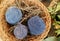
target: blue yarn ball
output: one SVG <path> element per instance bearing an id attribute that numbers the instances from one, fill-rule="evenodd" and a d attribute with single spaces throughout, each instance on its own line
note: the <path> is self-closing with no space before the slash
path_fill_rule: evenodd
<path id="1" fill-rule="evenodd" d="M 22 18 L 22 14 L 21 10 L 14 6 L 10 7 L 7 9 L 5 16 L 6 18 L 6 20 L 8 23 L 13 25 L 20 21 Z"/>
<path id="2" fill-rule="evenodd" d="M 39 35 L 43 33 L 45 29 L 45 22 L 42 20 L 43 19 L 38 16 L 35 16 L 31 18 L 28 20 L 28 26 L 31 34 L 34 35 Z"/>
<path id="3" fill-rule="evenodd" d="M 17 24 L 19 25 L 16 25 L 14 31 L 13 31 L 16 38 L 18 39 L 22 39 L 26 37 L 28 32 L 28 31 L 27 27 L 21 24 Z"/>

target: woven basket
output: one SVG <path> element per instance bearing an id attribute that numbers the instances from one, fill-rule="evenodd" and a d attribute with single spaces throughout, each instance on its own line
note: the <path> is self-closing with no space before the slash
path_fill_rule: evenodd
<path id="1" fill-rule="evenodd" d="M 36 0 L 21 0 L 17 2 L 20 3 L 24 2 L 28 6 L 30 7 L 30 6 L 33 6 L 34 5 L 34 6 L 37 6 L 42 11 L 42 14 L 39 14 L 39 16 L 41 16 L 41 17 L 44 21 L 46 25 L 46 27 L 43 33 L 40 35 L 39 36 L 30 36 L 30 35 L 27 35 L 27 37 L 22 40 L 19 40 L 15 38 L 15 36 L 13 34 L 11 34 L 8 31 L 10 29 L 10 25 L 6 22 L 6 20 L 5 20 L 5 13 L 8 7 L 13 6 L 14 5 L 15 6 L 16 4 L 15 0 L 5 0 L 0 4 L 0 37 L 2 39 L 2 41 L 42 41 L 47 35 L 50 29 L 51 26 L 51 17 L 50 17 L 50 14 L 48 12 L 47 8 L 40 2 Z M 23 22 L 24 20 L 28 19 L 28 17 L 23 18 L 21 22 Z M 19 8 L 21 8 L 23 10 L 24 8 L 22 8 L 21 4 Z M 27 15 L 31 17 L 33 15 L 35 14 L 32 14 L 32 15 Z M 25 19 L 25 18 L 27 18 Z"/>

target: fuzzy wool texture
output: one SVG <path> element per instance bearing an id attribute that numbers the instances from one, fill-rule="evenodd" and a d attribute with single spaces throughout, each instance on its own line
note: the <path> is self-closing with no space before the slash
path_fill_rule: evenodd
<path id="1" fill-rule="evenodd" d="M 28 21 L 28 26 L 31 34 L 34 35 L 39 35 L 43 33 L 45 29 L 45 22 L 42 20 L 43 19 L 38 16 L 33 16 L 35 17 L 31 17 Z"/>
<path id="2" fill-rule="evenodd" d="M 20 21 L 22 18 L 22 13 L 20 9 L 19 10 L 16 6 L 12 6 L 8 8 L 5 15 L 6 19 L 6 20 L 8 23 L 13 25 Z"/>
<path id="3" fill-rule="evenodd" d="M 27 36 L 28 30 L 26 26 L 19 23 L 20 24 L 16 25 L 14 31 L 13 31 L 16 38 L 18 39 L 22 39 L 26 37 Z"/>

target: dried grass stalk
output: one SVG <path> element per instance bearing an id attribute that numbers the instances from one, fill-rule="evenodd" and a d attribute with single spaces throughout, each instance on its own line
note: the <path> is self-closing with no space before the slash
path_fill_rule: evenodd
<path id="1" fill-rule="evenodd" d="M 47 35 L 50 29 L 51 26 L 51 18 L 49 13 L 47 9 L 41 2 L 39 2 L 38 0 L 18 0 L 18 3 L 17 2 L 16 0 L 4 0 L 5 1 L 0 4 L 0 37 L 3 41 L 39 41 L 39 40 L 42 41 Z M 23 11 L 23 19 L 21 21 L 22 24 L 24 21 L 27 21 L 30 17 L 37 15 L 40 16 L 44 21 L 46 25 L 46 27 L 44 33 L 42 33 L 41 35 L 38 35 L 38 36 L 32 36 L 28 34 L 26 38 L 24 38 L 23 40 L 19 40 L 15 38 L 13 34 L 11 34 L 8 32 L 11 26 L 9 24 L 7 24 L 6 20 L 5 20 L 5 13 L 8 7 L 10 7 L 10 6 L 16 6 Z M 18 4 L 18 5 L 17 4 Z M 27 13 L 26 13 L 27 12 Z"/>

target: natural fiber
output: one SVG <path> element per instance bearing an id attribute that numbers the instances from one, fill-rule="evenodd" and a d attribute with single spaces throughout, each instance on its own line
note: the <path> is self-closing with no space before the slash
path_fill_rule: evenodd
<path id="1" fill-rule="evenodd" d="M 16 0 L 5 0 L 0 4 L 0 37 L 2 39 L 2 41 L 42 41 L 47 35 L 50 29 L 51 26 L 51 17 L 50 17 L 50 14 L 48 12 L 47 8 L 42 3 L 36 0 L 20 0 L 17 3 Z M 22 23 L 29 18 L 35 15 L 39 15 L 44 21 L 46 25 L 45 31 L 41 35 L 38 35 L 38 36 L 32 36 L 28 34 L 27 37 L 22 40 L 19 40 L 15 38 L 15 36 L 11 33 L 8 32 L 11 26 L 6 22 L 6 20 L 5 20 L 5 13 L 8 7 L 10 7 L 10 6 L 16 6 L 23 11 L 24 14 L 23 14 L 24 16 L 23 16 L 23 19 L 21 20 L 21 23 Z M 32 12 L 31 9 L 28 8 L 35 7 L 32 9 Z M 37 12 L 36 10 L 38 10 Z M 41 10 L 42 12 L 40 12 Z M 19 5 L 16 5 L 19 4 Z M 25 4 L 25 5 L 24 4 Z M 31 11 L 31 12 L 30 11 Z M 26 12 L 27 12 L 27 13 Z M 29 12 L 29 13 L 28 12 Z M 25 13 L 26 13 L 26 14 Z M 27 14 L 28 13 L 28 14 Z M 41 13 L 41 14 L 40 14 Z"/>

